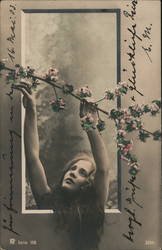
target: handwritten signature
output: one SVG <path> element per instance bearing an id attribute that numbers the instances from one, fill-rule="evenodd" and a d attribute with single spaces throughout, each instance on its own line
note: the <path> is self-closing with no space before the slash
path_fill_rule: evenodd
<path id="1" fill-rule="evenodd" d="M 151 38 L 152 32 L 152 24 L 147 25 L 142 28 L 142 32 L 137 30 L 137 23 L 136 19 L 137 11 L 138 0 L 134 0 L 125 6 L 127 9 L 123 11 L 123 15 L 129 20 L 127 30 L 128 37 L 124 41 L 127 46 L 126 56 L 127 54 L 128 62 L 127 66 L 129 69 L 128 76 L 128 81 L 130 84 L 130 89 L 135 91 L 142 96 L 144 96 L 142 92 L 137 89 L 137 73 L 138 75 L 136 63 L 137 57 L 137 52 L 144 52 L 144 58 L 150 63 L 152 63 L 152 56 L 151 58 L 152 46 Z M 137 175 L 130 175 L 127 185 L 125 189 L 127 191 L 125 200 L 127 205 L 124 209 L 128 218 L 128 228 L 127 232 L 123 233 L 123 237 L 124 237 L 131 242 L 134 243 L 135 239 L 135 231 L 136 227 L 141 227 L 142 225 L 137 215 L 138 214 L 138 210 L 143 208 L 142 204 L 138 200 L 138 194 L 141 190 L 140 186 L 137 183 Z M 130 98 L 135 102 L 135 95 Z M 123 69 L 124 72 L 128 71 L 127 69 Z"/>
<path id="2" fill-rule="evenodd" d="M 129 226 L 129 230 L 128 234 L 123 234 L 124 237 L 128 240 L 132 242 L 134 242 L 134 238 L 132 237 L 134 237 L 134 233 L 135 225 L 142 226 L 141 222 L 137 220 L 137 219 L 136 215 L 135 210 L 130 209 L 126 208 L 125 207 L 125 211 L 128 213 L 129 219 L 128 217 L 129 223 L 128 228 Z"/>
<path id="3" fill-rule="evenodd" d="M 8 130 L 10 138 L 9 144 L 10 150 L 9 155 L 10 153 L 9 160 L 10 158 L 9 175 L 9 193 L 8 200 L 7 202 L 5 196 L 4 199 L 3 205 L 9 214 L 5 215 L 8 218 L 3 218 L 3 223 L 2 225 L 3 229 L 7 230 L 17 235 L 20 235 L 16 230 L 15 228 L 14 215 L 18 213 L 14 206 L 14 141 L 17 137 L 20 138 L 22 137 L 15 131 L 11 129 Z M 16 3 L 12 2 L 14 3 L 9 5 L 10 21 L 11 25 L 10 26 L 10 34 L 7 38 L 6 40 L 8 41 L 9 45 L 7 49 L 7 53 L 12 64 L 13 63 L 15 62 L 15 43 L 16 37 L 15 33 L 16 25 Z M 12 102 L 13 100 L 13 89 L 11 88 L 9 92 L 5 94 L 9 97 L 10 103 L 10 107 L 9 116 L 11 124 L 12 124 L 14 117 L 14 107 Z M 3 160 L 7 160 L 7 156 L 6 154 L 4 158 L 3 156 Z"/>
<path id="4" fill-rule="evenodd" d="M 137 31 L 137 25 L 136 20 L 138 0 L 134 0 L 130 2 L 132 3 L 126 5 L 127 9 L 123 11 L 123 15 L 131 21 L 130 25 L 127 29 L 129 35 L 128 39 L 123 40 L 128 43 L 128 53 L 127 51 L 128 60 L 130 64 L 131 68 L 131 72 L 128 77 L 128 81 L 130 84 L 130 89 L 135 91 L 143 97 L 143 93 L 137 89 L 137 78 L 136 59 L 136 51 L 142 49 L 146 56 L 152 64 L 151 52 L 152 52 L 151 34 L 152 28 L 152 24 L 146 26 L 143 31 L 142 34 L 138 34 Z M 130 98 L 134 101 L 135 101 L 135 97 L 133 96 Z M 123 72 L 129 71 L 128 70 L 124 68 Z M 137 49 L 137 41 L 140 45 Z"/>
<path id="5" fill-rule="evenodd" d="M 129 223 L 128 226 L 129 230 L 127 234 L 123 234 L 123 236 L 132 242 L 134 242 L 134 231 L 135 227 L 133 225 L 143 226 L 142 225 L 142 224 L 138 219 L 137 221 L 136 214 L 136 210 L 133 208 L 133 205 L 137 206 L 141 208 L 143 208 L 143 206 L 138 202 L 137 201 L 137 195 L 136 191 L 138 190 L 139 192 L 141 188 L 136 184 L 136 179 L 137 179 L 136 175 L 130 175 L 130 179 L 128 180 L 129 188 L 128 185 L 125 189 L 125 190 L 130 192 L 129 196 L 126 199 L 127 203 L 132 206 L 131 208 L 124 208 L 124 209 L 127 213 L 129 217 L 128 218 Z"/>
<path id="6" fill-rule="evenodd" d="M 10 138 L 10 160 L 9 175 L 10 179 L 9 186 L 10 189 L 9 194 L 9 204 L 3 203 L 3 206 L 8 210 L 6 211 L 10 212 L 9 217 L 9 222 L 7 219 L 3 219 L 4 224 L 3 227 L 3 228 L 12 232 L 17 235 L 21 235 L 14 230 L 13 214 L 17 214 L 17 210 L 14 207 L 13 201 L 14 195 L 13 185 L 14 177 L 13 179 L 14 173 L 14 138 L 15 136 L 19 138 L 21 138 L 21 137 L 17 132 L 13 130 L 9 130 Z"/>
<path id="7" fill-rule="evenodd" d="M 15 48 L 14 46 L 16 37 L 15 33 L 16 21 L 16 5 L 14 4 L 11 5 L 11 3 L 9 7 L 10 17 L 10 23 L 11 21 L 10 32 L 11 32 L 8 38 L 7 37 L 7 41 L 11 42 L 10 43 L 10 45 L 7 50 L 8 50 L 8 55 L 12 62 L 14 62 L 15 58 Z"/>

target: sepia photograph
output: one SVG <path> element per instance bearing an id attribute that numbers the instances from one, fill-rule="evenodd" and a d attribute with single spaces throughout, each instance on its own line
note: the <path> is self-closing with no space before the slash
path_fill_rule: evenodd
<path id="1" fill-rule="evenodd" d="M 58 13 L 55 11 L 39 13 L 31 10 L 24 14 L 23 18 L 22 45 L 22 49 L 23 53 L 22 58 L 25 66 L 29 65 L 42 75 L 53 70 L 56 72 L 57 81 L 62 87 L 62 82 L 73 86 L 74 93 L 82 89 L 85 94 L 85 101 L 92 103 L 97 103 L 104 95 L 107 89 L 112 89 L 116 87 L 119 78 L 120 56 L 119 52 L 120 42 L 119 40 L 120 28 L 118 21 L 119 10 L 107 10 L 103 12 L 99 10 L 69 11 L 62 11 Z M 26 146 L 25 154 L 31 155 L 36 151 L 40 151 L 40 155 L 39 159 L 43 173 L 46 183 L 43 192 L 46 193 L 51 188 L 55 188 L 63 177 L 65 165 L 69 167 L 70 162 L 89 159 L 90 161 L 94 160 L 102 162 L 105 154 L 108 159 L 106 171 L 109 171 L 106 183 L 106 194 L 101 194 L 106 196 L 105 203 L 105 209 L 118 209 L 118 203 L 118 169 L 117 148 L 114 140 L 116 132 L 114 128 L 113 121 L 106 121 L 107 130 L 100 133 L 96 139 L 90 137 L 88 131 L 83 131 L 80 119 L 80 109 L 83 109 L 82 117 L 92 110 L 85 104 L 86 107 L 81 107 L 77 99 L 65 94 L 62 91 L 53 89 L 51 86 L 41 83 L 33 97 L 35 100 L 28 104 L 37 106 L 35 117 L 35 122 L 28 118 L 29 122 L 25 121 L 25 127 L 24 131 L 29 130 L 25 136 L 24 142 Z M 24 206 L 26 210 L 38 208 L 31 194 L 37 191 L 34 183 L 39 183 L 37 174 L 35 177 L 29 168 L 36 168 L 37 163 L 32 164 L 30 161 L 29 165 L 23 166 L 25 174 L 22 181 L 26 185 L 25 202 Z M 65 108 L 59 112 L 53 112 L 52 107 L 52 102 L 61 97 L 65 102 Z M 100 107 L 106 111 L 110 108 L 117 107 L 117 103 L 101 103 Z M 93 115 L 97 123 L 97 119 L 105 120 L 105 115 L 101 113 L 101 117 L 98 117 L 97 113 Z M 27 127 L 37 121 L 33 126 L 37 127 L 38 131 L 33 132 L 32 129 Z M 103 193 L 104 189 L 102 185 L 103 180 L 99 180 L 97 184 Z M 31 110 L 25 107 L 27 117 Z M 101 149 L 103 143 L 105 153 Z M 95 154 L 98 154 L 100 159 L 97 159 Z M 35 190 L 31 193 L 31 186 Z M 97 162 L 95 162 L 96 170 L 97 172 Z M 91 91 L 89 97 L 87 91 Z M 26 155 L 26 161 L 30 157 Z M 69 181 L 74 182 L 73 178 Z"/>
<path id="2" fill-rule="evenodd" d="M 0 45 L 0 138 L 0 183 L 1 211 L 0 222 L 1 226 L 0 249 L 5 250 L 141 250 L 161 250 L 160 210 L 161 206 L 160 196 L 161 192 L 161 91 L 160 18 L 160 1 L 115 1 L 73 1 L 15 0 L 7 1 L 0 1 L 1 28 Z"/>

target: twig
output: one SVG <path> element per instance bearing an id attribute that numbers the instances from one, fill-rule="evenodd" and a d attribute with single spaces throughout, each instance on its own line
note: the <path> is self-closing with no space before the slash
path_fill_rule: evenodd
<path id="1" fill-rule="evenodd" d="M 53 87 L 56 98 L 57 100 L 58 98 L 58 97 L 55 87 Z"/>
<path id="2" fill-rule="evenodd" d="M 96 103 L 98 103 L 106 99 L 104 98 L 101 99 L 95 102 Z"/>
<path id="3" fill-rule="evenodd" d="M 143 131 L 148 133 L 152 135 L 153 136 L 155 135 L 151 132 L 147 130 L 143 129 L 142 128 Z"/>
<path id="4" fill-rule="evenodd" d="M 63 90 L 63 87 L 57 84 L 52 82 L 52 81 L 42 78 L 38 76 L 32 76 L 33 78 L 38 80 L 43 81 L 50 85 L 55 89 L 56 88 Z M 105 114 L 105 115 L 109 115 L 110 114 L 106 111 L 98 107 L 96 107 L 97 110 Z M 80 101 L 83 99 L 73 93 L 70 93 L 68 94 L 79 100 Z M 5 66 L 4 66 L 2 70 L 12 71 L 16 71 L 13 69 L 9 68 Z"/>

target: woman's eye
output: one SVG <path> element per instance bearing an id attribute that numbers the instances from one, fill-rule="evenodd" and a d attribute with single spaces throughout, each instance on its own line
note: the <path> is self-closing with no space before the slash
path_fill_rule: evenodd
<path id="1" fill-rule="evenodd" d="M 88 176 L 86 171 L 84 169 L 80 169 L 80 171 L 79 171 L 82 176 L 87 177 Z"/>
<path id="2" fill-rule="evenodd" d="M 69 169 L 74 170 L 76 169 L 76 165 L 73 166 Z"/>

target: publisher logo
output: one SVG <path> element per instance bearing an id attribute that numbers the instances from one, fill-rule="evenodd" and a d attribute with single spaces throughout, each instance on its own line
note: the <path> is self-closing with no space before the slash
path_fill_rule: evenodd
<path id="1" fill-rule="evenodd" d="M 9 241 L 11 245 L 14 245 L 16 241 L 14 238 L 11 238 Z"/>

